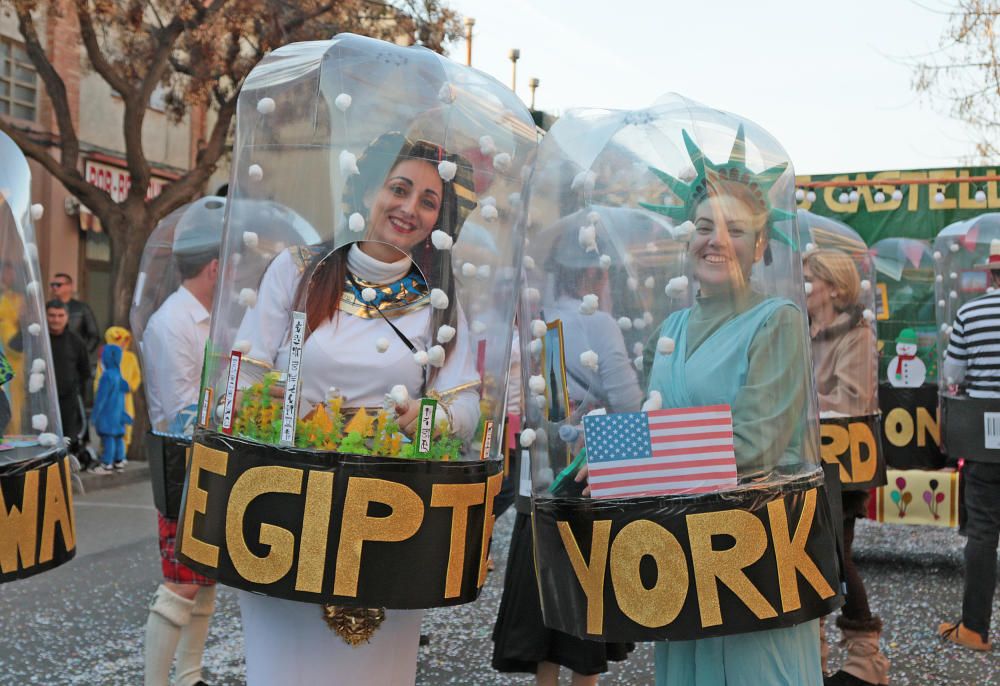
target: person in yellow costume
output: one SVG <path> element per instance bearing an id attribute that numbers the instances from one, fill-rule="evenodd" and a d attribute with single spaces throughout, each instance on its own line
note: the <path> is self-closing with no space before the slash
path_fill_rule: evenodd
<path id="1" fill-rule="evenodd" d="M 135 418 L 135 409 L 133 395 L 138 389 L 142 380 L 139 362 L 136 354 L 130 349 L 132 338 L 130 331 L 122 327 L 112 326 L 105 331 L 105 343 L 119 346 L 123 352 L 120 369 L 121 375 L 130 387 L 125 399 L 125 410 L 131 417 Z M 127 425 L 124 439 L 126 453 L 129 447 L 132 435 L 132 425 Z M 103 371 L 102 365 L 98 363 L 94 384 L 95 393 Z"/>
<path id="2" fill-rule="evenodd" d="M 23 353 L 10 348 L 10 342 L 19 332 L 19 321 L 24 305 L 24 295 L 14 290 L 15 272 L 12 263 L 4 262 L 0 268 L 0 346 L 6 355 L 14 375 L 8 386 L 8 393 L 10 401 L 11 419 L 7 431 L 11 434 L 18 434 L 21 430 L 23 400 L 25 396 L 24 390 Z"/>

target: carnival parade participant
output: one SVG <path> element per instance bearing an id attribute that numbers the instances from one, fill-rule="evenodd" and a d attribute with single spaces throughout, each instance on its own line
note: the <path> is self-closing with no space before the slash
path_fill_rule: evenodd
<path id="1" fill-rule="evenodd" d="M 135 417 L 134 393 L 138 391 L 142 381 L 140 364 L 136 353 L 131 350 L 132 336 L 128 329 L 118 326 L 112 326 L 105 331 L 105 344 L 112 344 L 118 346 L 122 352 L 120 368 L 120 372 L 124 380 L 128 383 L 129 389 L 125 397 L 125 410 L 130 416 Z M 128 425 L 124 438 L 124 446 L 127 454 L 131 442 L 132 434 L 132 425 Z M 94 391 L 96 394 L 97 386 L 103 373 L 103 364 L 99 360 L 94 382 Z"/>
<path id="2" fill-rule="evenodd" d="M 1000 533 L 1000 463 L 981 461 L 962 455 L 956 455 L 965 458 L 963 473 L 964 500 L 967 517 L 964 528 L 967 539 L 965 547 L 965 578 L 961 619 L 957 622 L 944 622 L 939 625 L 938 632 L 943 638 L 974 650 L 990 651 L 989 629 L 997 577 L 997 550 Z M 1000 240 L 995 239 L 990 242 L 988 262 L 979 267 L 988 271 L 989 288 L 986 294 L 972 300 L 959 308 L 950 334 L 943 373 L 953 395 L 963 388 L 970 398 L 1000 399 L 1000 366 L 997 361 L 1000 356 Z"/>
<path id="3" fill-rule="evenodd" d="M 455 299 L 450 252 L 431 247 L 430 234 L 439 230 L 454 240 L 474 203 L 469 163 L 434 143 L 389 132 L 377 138 L 357 161 L 358 173 L 348 179 L 345 203 L 365 217 L 365 239 L 337 246 L 331 242 L 283 251 L 264 272 L 254 307 L 248 310 L 236 338 L 247 343 L 248 357 L 278 369 L 287 368 L 293 311 L 305 311 L 307 336 L 302 346 L 300 417 L 328 398 L 334 387 L 347 408 L 381 408 L 390 388 L 399 383 L 406 387 L 408 398 L 395 397 L 392 401 L 400 428 L 411 437 L 417 424 L 418 398 L 436 392 L 452 432 L 470 438 L 479 420 L 478 378 L 465 319 Z M 338 683 L 414 684 L 422 610 L 387 610 L 368 641 L 352 647 L 328 626 L 322 606 L 239 591 L 244 626 L 248 684 L 312 684 L 336 676 Z M 432 348 L 434 334 L 443 326 L 453 327 L 454 335 L 444 344 L 445 360 L 442 366 L 420 365 L 413 354 Z M 437 168 L 443 162 L 452 162 L 455 175 L 447 181 Z M 438 284 L 448 299 L 431 296 L 428 283 Z M 350 610 L 327 606 L 326 617 Z"/>
<path id="4" fill-rule="evenodd" d="M 565 368 L 546 375 L 548 380 L 565 376 L 571 412 L 578 423 L 586 412 L 603 409 L 609 412 L 636 412 L 642 403 L 642 394 L 619 327 L 607 312 L 580 313 L 579 304 L 586 294 L 607 294 L 608 272 L 599 265 L 599 255 L 611 250 L 604 234 L 595 238 L 598 249 L 591 252 L 567 249 L 577 243 L 577 231 L 584 218 L 572 216 L 551 229 L 561 235 L 553 257 L 561 262 L 551 268 L 556 274 L 556 299 L 542 311 L 545 322 L 561 322 L 563 354 L 554 356 L 566 359 Z M 608 671 L 608 662 L 625 660 L 635 644 L 585 640 L 545 626 L 535 573 L 530 509 L 529 492 L 522 491 L 512 534 L 500 605 L 492 638 L 494 643 L 492 666 L 499 672 L 532 672 L 539 686 L 553 686 L 559 683 L 560 666 L 572 670 L 572 685 L 583 686 L 597 683 L 599 675 Z M 585 367 L 579 356 L 589 349 L 598 350 L 599 362 L 596 369 Z"/>
<path id="5" fill-rule="evenodd" d="M 151 423 L 154 429 L 166 429 L 197 405 L 205 345 L 208 338 L 212 303 L 219 271 L 219 253 L 222 231 L 224 199 L 210 197 L 194 202 L 185 214 L 186 222 L 176 228 L 171 250 L 181 281 L 180 286 L 167 298 L 149 320 L 142 337 L 142 352 Z M 215 602 L 215 582 L 191 570 L 178 561 L 176 555 L 177 520 L 157 512 L 163 583 L 156 589 L 146 624 L 145 653 L 145 686 L 163 686 L 168 683 L 171 665 L 176 661 L 174 684 L 181 686 L 194 686 L 202 683 L 202 657 Z"/>
<path id="6" fill-rule="evenodd" d="M 665 355 L 654 345 L 647 348 L 648 389 L 660 393 L 663 408 L 681 408 L 727 404 L 732 408 L 733 434 L 738 480 L 743 483 L 780 478 L 781 467 L 798 465 L 802 451 L 802 419 L 809 389 L 801 333 L 803 314 L 792 301 L 759 293 L 749 280 L 755 264 L 772 259 L 770 243 L 775 240 L 774 221 L 786 218 L 771 209 L 767 194 L 786 165 L 757 174 L 747 170 L 741 129 L 728 164 L 713 165 L 689 142 L 688 149 L 699 173 L 689 184 L 672 179 L 675 191 L 684 185 L 685 207 L 695 228 L 687 252 L 699 290 L 694 306 L 671 313 L 652 340 L 671 339 L 677 347 Z M 753 684 L 817 686 L 822 683 L 818 619 L 787 627 L 688 641 L 659 642 L 655 648 L 657 686 L 749 686 Z"/>
<path id="7" fill-rule="evenodd" d="M 124 440 L 126 428 L 134 422 L 132 416 L 126 412 L 126 399 L 130 389 L 129 383 L 124 379 L 120 371 L 122 350 L 118 345 L 107 344 L 102 351 L 101 362 L 104 372 L 96 387 L 94 406 L 92 413 L 92 422 L 102 444 L 101 465 L 95 470 L 99 475 L 122 469 L 125 458 L 125 444 Z"/>
<path id="8" fill-rule="evenodd" d="M 872 363 L 876 343 L 874 327 L 863 316 L 863 308 L 859 301 L 861 279 L 851 257 L 835 250 L 815 249 L 803 255 L 803 276 L 807 286 L 806 304 L 809 317 L 816 384 L 821 412 L 850 417 L 865 415 L 876 405 L 877 369 Z M 866 516 L 868 496 L 867 490 L 843 490 L 844 564 L 847 583 L 846 602 L 836 623 L 843 633 L 847 656 L 842 669 L 824 680 L 827 686 L 858 686 L 887 684 L 889 662 L 878 646 L 883 621 L 871 612 L 864 583 L 853 560 L 852 549 L 856 519 Z"/>

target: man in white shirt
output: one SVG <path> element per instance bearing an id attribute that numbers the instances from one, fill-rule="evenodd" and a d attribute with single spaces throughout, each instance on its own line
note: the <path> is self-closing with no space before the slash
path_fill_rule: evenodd
<path id="1" fill-rule="evenodd" d="M 219 271 L 219 258 L 225 202 L 223 198 L 209 197 L 193 202 L 186 210 L 175 227 L 172 254 L 181 278 L 181 285 L 163 303 L 149 320 L 141 342 L 152 426 L 157 432 L 188 433 L 192 424 L 182 418 L 193 417 L 197 406 L 205 345 L 209 335 L 212 302 Z M 164 580 L 155 593 L 146 625 L 145 660 L 145 686 L 167 686 L 171 665 L 176 657 L 175 683 L 179 686 L 201 685 L 201 661 L 215 598 L 215 582 L 192 571 L 177 560 L 175 552 L 177 521 L 158 513 L 161 563 Z"/>

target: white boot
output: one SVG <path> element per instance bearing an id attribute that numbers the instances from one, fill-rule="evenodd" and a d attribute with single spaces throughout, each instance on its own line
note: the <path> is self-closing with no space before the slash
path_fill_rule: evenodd
<path id="1" fill-rule="evenodd" d="M 215 606 L 216 586 L 200 586 L 195 599 L 189 622 L 181 631 L 180 640 L 176 653 L 176 661 L 175 680 L 176 686 L 193 686 L 201 681 L 202 658 L 209 629 L 210 620 Z"/>
<path id="2" fill-rule="evenodd" d="M 177 594 L 161 584 L 156 590 L 147 620 L 145 642 L 145 686 L 168 686 L 170 670 L 183 627 L 189 624 L 196 603 Z"/>

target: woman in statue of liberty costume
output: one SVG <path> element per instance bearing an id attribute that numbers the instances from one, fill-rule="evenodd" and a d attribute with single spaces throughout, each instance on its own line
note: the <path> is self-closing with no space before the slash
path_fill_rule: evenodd
<path id="1" fill-rule="evenodd" d="M 682 204 L 643 206 L 677 220 L 694 222 L 687 255 L 699 291 L 692 307 L 672 312 L 652 338 L 644 356 L 648 390 L 660 392 L 664 409 L 727 404 L 732 410 L 734 444 L 740 488 L 752 488 L 756 482 L 772 484 L 801 469 L 810 388 L 803 312 L 789 299 L 765 295 L 750 284 L 754 265 L 772 263 L 772 240 L 791 242 L 776 224 L 794 217 L 770 202 L 769 193 L 788 167 L 787 161 L 756 174 L 747 167 L 745 136 L 741 125 L 728 162 L 713 164 L 684 130 L 683 137 L 697 175 L 687 183 L 654 169 Z M 820 686 L 822 682 L 817 619 L 794 626 L 690 641 L 661 642 L 655 645 L 656 679 L 657 686 Z M 659 343 L 666 336 L 676 345 L 668 355 Z"/>

